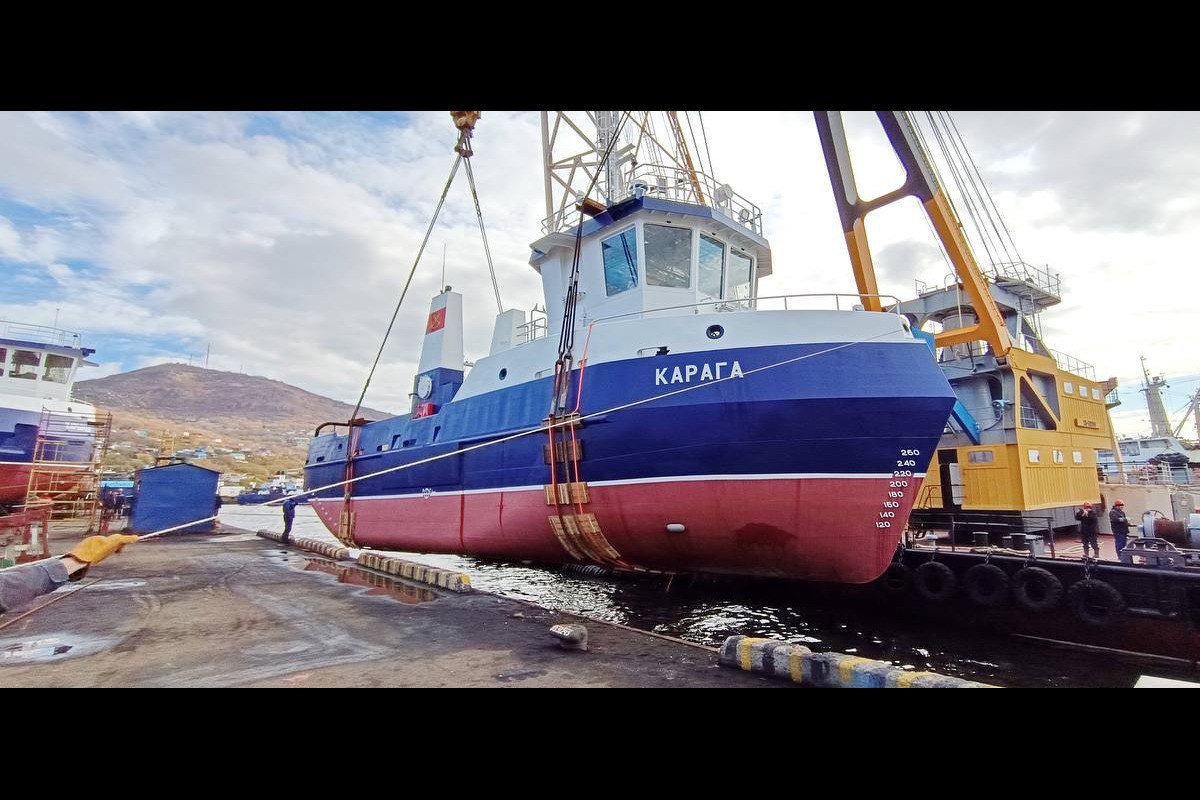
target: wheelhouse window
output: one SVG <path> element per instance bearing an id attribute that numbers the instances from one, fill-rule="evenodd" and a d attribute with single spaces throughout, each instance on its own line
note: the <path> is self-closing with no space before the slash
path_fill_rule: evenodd
<path id="1" fill-rule="evenodd" d="M 74 359 L 70 357 L 52 354 L 47 354 L 43 376 L 44 381 L 64 384 L 68 382 L 74 362 Z"/>
<path id="2" fill-rule="evenodd" d="M 651 224 L 644 224 L 646 264 L 646 275 L 647 285 L 689 289 L 691 273 L 691 253 L 692 233 L 691 229 Z"/>
<path id="3" fill-rule="evenodd" d="M 728 285 L 726 297 L 738 301 L 749 301 L 751 292 L 753 260 L 748 256 L 732 248 L 729 254 Z"/>
<path id="4" fill-rule="evenodd" d="M 34 351 L 17 349 L 13 351 L 12 363 L 9 372 L 9 377 L 24 379 L 36 380 L 38 376 L 38 369 L 40 365 L 42 353 L 38 351 Z"/>
<path id="5" fill-rule="evenodd" d="M 705 296 L 716 299 L 721 298 L 724 284 L 725 268 L 725 248 L 722 242 L 701 233 L 699 245 L 698 272 L 698 285 L 701 296 Z"/>
<path id="6" fill-rule="evenodd" d="M 3 347 L 0 347 L 0 376 L 1 378 L 4 374 L 7 362 L 7 349 Z"/>
<path id="7" fill-rule="evenodd" d="M 638 283 L 638 268 L 636 234 L 636 229 L 632 227 L 620 233 L 602 240 L 601 245 L 607 296 L 612 296 L 636 287 Z"/>

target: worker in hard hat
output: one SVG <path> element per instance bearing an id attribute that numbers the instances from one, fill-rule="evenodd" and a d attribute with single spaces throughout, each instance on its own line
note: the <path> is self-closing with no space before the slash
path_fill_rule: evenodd
<path id="1" fill-rule="evenodd" d="M 1098 517 L 1090 502 L 1084 502 L 1081 508 L 1075 512 L 1075 518 L 1080 522 L 1080 533 L 1084 549 L 1084 560 L 1088 559 L 1089 546 L 1095 551 L 1095 560 L 1099 560 L 1098 532 L 1099 522 Z"/>
<path id="2" fill-rule="evenodd" d="M 49 558 L 0 570 L 0 614 L 24 606 L 36 597 L 50 592 L 69 581 L 77 581 L 85 575 L 89 567 L 120 551 L 124 546 L 138 541 L 138 537 L 133 535 L 112 534 L 107 536 L 96 535 L 88 537 L 67 554 L 57 558 Z"/>
<path id="3" fill-rule="evenodd" d="M 1130 527 L 1129 521 L 1124 508 L 1124 504 L 1121 499 L 1117 499 L 1109 513 L 1110 524 L 1112 529 L 1116 551 L 1119 558 L 1121 551 L 1125 548 Z"/>

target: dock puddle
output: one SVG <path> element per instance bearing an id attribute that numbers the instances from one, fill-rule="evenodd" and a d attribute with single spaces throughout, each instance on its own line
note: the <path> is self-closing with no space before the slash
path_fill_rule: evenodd
<path id="1" fill-rule="evenodd" d="M 334 575 L 338 582 L 368 587 L 367 595 L 386 596 L 403 603 L 414 604 L 436 600 L 438 595 L 430 589 L 413 586 L 402 581 L 354 566 L 343 566 L 329 561 L 317 559 L 307 559 L 303 571 L 316 571 Z"/>

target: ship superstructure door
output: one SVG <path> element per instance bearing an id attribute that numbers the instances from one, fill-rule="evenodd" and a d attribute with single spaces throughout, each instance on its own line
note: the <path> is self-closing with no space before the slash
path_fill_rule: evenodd
<path id="1" fill-rule="evenodd" d="M 947 509 L 960 510 L 965 498 L 965 489 L 959 463 L 957 449 L 943 449 L 938 451 L 938 458 L 941 482 L 943 507 Z"/>

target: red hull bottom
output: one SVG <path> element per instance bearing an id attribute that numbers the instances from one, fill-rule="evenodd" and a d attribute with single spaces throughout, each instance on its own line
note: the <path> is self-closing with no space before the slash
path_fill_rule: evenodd
<path id="1" fill-rule="evenodd" d="M 18 463 L 16 464 L 0 464 L 0 504 L 10 505 L 24 503 L 27 492 L 31 467 L 29 463 Z"/>
<path id="2" fill-rule="evenodd" d="M 868 583 L 882 574 L 891 560 L 922 478 L 909 478 L 901 491 L 888 476 L 850 477 L 838 476 L 758 479 L 699 479 L 588 486 L 591 501 L 582 506 L 561 507 L 561 514 L 594 514 L 602 537 L 628 565 L 652 570 L 738 574 L 845 583 Z M 451 553 L 511 560 L 575 563 L 592 559 L 572 557 L 560 541 L 549 519 L 556 514 L 540 486 L 526 489 L 353 499 L 354 541 L 360 547 L 421 552 Z M 310 502 L 326 526 L 336 534 L 344 507 L 342 499 L 314 499 Z M 667 525 L 684 525 L 683 532 L 668 532 Z"/>

